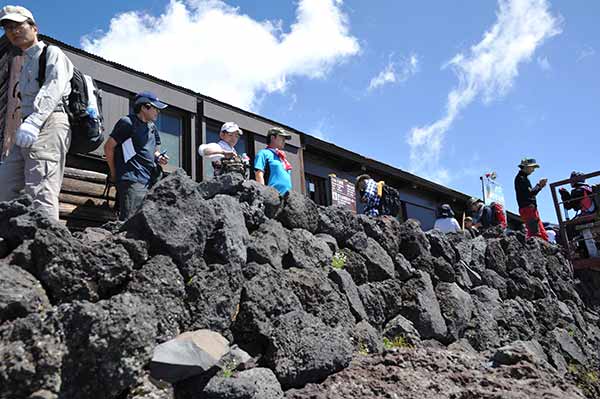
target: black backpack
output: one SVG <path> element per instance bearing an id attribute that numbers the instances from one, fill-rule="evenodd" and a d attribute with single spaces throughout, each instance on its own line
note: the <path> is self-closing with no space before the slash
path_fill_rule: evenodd
<path id="1" fill-rule="evenodd" d="M 63 103 L 68 116 L 71 129 L 71 142 L 69 150 L 70 154 L 81 153 L 88 153 L 94 151 L 100 147 L 104 140 L 104 133 L 102 113 L 102 102 L 101 93 L 93 79 L 74 68 L 73 76 L 70 82 L 71 86 L 71 92 L 66 103 L 63 98 Z M 41 88 L 46 77 L 47 55 L 48 46 L 44 46 L 39 59 L 39 72 L 37 80 Z M 96 100 L 98 111 L 98 115 L 91 115 L 88 111 L 88 104 L 90 94 L 94 96 Z"/>
<path id="2" fill-rule="evenodd" d="M 395 217 L 399 214 L 401 209 L 401 205 L 400 194 L 398 190 L 384 183 L 382 190 L 382 195 L 380 207 L 381 213 L 383 215 L 390 215 Z"/>

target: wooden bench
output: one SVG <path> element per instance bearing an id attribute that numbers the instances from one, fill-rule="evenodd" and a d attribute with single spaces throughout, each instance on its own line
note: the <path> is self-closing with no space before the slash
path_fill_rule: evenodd
<path id="1" fill-rule="evenodd" d="M 115 190 L 112 188 L 108 199 L 103 196 L 106 180 L 106 174 L 88 170 L 66 167 L 65 171 L 63 183 L 59 197 L 59 214 L 61 222 L 73 230 L 81 230 L 86 227 L 95 226 L 99 226 L 109 221 L 118 219 L 113 211 L 115 196 Z"/>

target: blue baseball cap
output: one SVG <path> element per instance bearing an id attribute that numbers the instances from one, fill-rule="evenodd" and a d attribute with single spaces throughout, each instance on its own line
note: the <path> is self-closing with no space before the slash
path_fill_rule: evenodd
<path id="1" fill-rule="evenodd" d="M 157 96 L 153 93 L 148 91 L 144 91 L 137 94 L 134 99 L 134 104 L 149 104 L 158 109 L 166 109 L 167 105 L 159 100 Z"/>

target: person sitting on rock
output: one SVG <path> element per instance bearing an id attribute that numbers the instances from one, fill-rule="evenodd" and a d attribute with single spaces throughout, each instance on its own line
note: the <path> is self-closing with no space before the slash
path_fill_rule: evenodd
<path id="1" fill-rule="evenodd" d="M 438 219 L 435 220 L 434 228 L 444 233 L 453 233 L 457 232 L 461 230 L 460 226 L 457 221 L 454 217 L 454 213 L 450 205 L 446 204 L 442 204 L 438 209 Z"/>
<path id="2" fill-rule="evenodd" d="M 500 225 L 504 229 L 506 229 L 507 225 L 504 209 L 500 203 L 493 202 L 489 205 L 485 205 L 484 202 L 476 198 L 473 197 L 469 199 L 467 206 L 467 211 L 471 214 L 473 222 L 473 226 L 479 229 Z"/>
<path id="3" fill-rule="evenodd" d="M 469 216 L 466 216 L 464 222 L 464 230 L 469 237 L 474 238 L 481 234 L 477 231 L 479 230 L 473 225 L 473 218 Z"/>
<path id="4" fill-rule="evenodd" d="M 215 177 L 219 176 L 225 173 L 234 172 L 240 173 L 246 178 L 248 177 L 249 165 L 249 159 L 246 154 L 238 155 L 235 147 L 243 133 L 243 132 L 235 122 L 227 122 L 222 125 L 220 132 L 220 141 L 216 143 L 203 144 L 198 147 L 198 152 L 201 157 L 207 157 L 212 161 L 213 173 Z"/>

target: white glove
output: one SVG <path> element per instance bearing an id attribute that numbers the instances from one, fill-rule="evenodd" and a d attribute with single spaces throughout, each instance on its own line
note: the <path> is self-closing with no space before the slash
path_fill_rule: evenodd
<path id="1" fill-rule="evenodd" d="M 38 137 L 40 129 L 34 125 L 30 122 L 24 121 L 19 127 L 16 133 L 16 137 L 15 141 L 17 145 L 23 148 L 27 148 L 31 147 Z"/>

